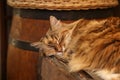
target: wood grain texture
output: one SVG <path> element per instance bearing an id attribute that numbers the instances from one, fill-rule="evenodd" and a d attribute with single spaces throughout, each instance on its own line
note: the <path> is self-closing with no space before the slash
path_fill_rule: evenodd
<path id="1" fill-rule="evenodd" d="M 68 70 L 68 69 L 67 65 L 63 63 L 56 58 L 55 57 L 49 58 L 51 57 L 45 57 L 44 59 L 43 57 L 41 69 L 41 74 L 38 75 L 40 76 L 41 75 L 42 76 L 42 80 L 94 80 L 94 79 L 85 72 L 83 71 L 81 71 L 78 73 L 79 72 L 75 73 L 70 73 Z M 95 79 L 95 80 L 99 80 L 100 79 Z"/>
<path id="2" fill-rule="evenodd" d="M 8 48 L 7 65 L 7 79 L 10 80 L 37 80 L 37 65 L 38 57 L 38 53 L 33 51 L 25 50 L 18 48 L 10 44 L 9 44 Z M 31 42 L 29 43 L 40 40 L 41 37 L 44 36 L 44 35 L 48 29 L 49 25 L 49 21 L 47 20 L 39 20 L 26 18 L 22 18 L 20 15 L 20 13 L 14 13 L 13 19 L 12 21 L 12 25 L 9 37 L 12 38 L 26 42 Z"/>
<path id="3" fill-rule="evenodd" d="M 9 51 L 8 60 L 7 64 L 8 62 L 7 68 L 8 72 L 7 70 L 7 79 L 10 80 L 37 80 L 37 74 L 36 76 L 37 72 L 37 64 L 36 66 L 37 62 L 38 56 L 37 57 L 38 54 L 34 52 L 23 50 L 15 47 L 11 45 L 9 45 L 9 49 L 8 49 Z"/>
<path id="4" fill-rule="evenodd" d="M 44 58 L 42 64 L 42 70 L 41 74 L 42 76 L 42 80 L 79 80 L 79 79 L 72 76 L 71 75 L 71 74 L 67 72 L 62 68 L 61 69 L 59 65 L 58 67 L 55 63 L 54 65 L 54 62 L 47 58 Z M 48 68 L 48 66 L 49 66 L 49 67 Z"/>
<path id="5" fill-rule="evenodd" d="M 28 41 L 32 42 L 40 40 L 41 37 L 44 36 L 44 35 L 48 29 L 49 25 L 49 21 L 47 20 L 34 19 L 24 18 L 21 17 L 17 14 L 16 13 L 13 17 L 12 26 L 11 30 L 10 37 L 24 41 Z"/>

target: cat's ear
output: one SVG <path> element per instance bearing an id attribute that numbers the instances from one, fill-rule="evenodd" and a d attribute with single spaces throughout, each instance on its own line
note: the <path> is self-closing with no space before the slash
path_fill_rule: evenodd
<path id="1" fill-rule="evenodd" d="M 61 21 L 56 18 L 57 17 L 51 16 L 50 17 L 50 25 L 52 29 L 55 29 L 61 27 Z"/>

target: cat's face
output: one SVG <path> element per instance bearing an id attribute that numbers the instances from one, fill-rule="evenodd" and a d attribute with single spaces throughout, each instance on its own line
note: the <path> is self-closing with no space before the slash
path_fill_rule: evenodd
<path id="1" fill-rule="evenodd" d="M 71 39 L 71 35 L 73 30 L 76 25 L 77 25 L 78 21 L 71 23 L 67 24 L 62 22 L 54 17 L 55 16 L 50 16 L 50 26 L 51 26 L 47 33 L 46 34 L 41 40 L 41 46 L 38 47 L 42 49 L 41 50 L 47 55 L 50 56 L 51 55 L 55 55 L 57 54 L 60 55 L 58 54 L 62 55 L 62 54 L 65 50 L 65 49 L 68 45 Z"/>

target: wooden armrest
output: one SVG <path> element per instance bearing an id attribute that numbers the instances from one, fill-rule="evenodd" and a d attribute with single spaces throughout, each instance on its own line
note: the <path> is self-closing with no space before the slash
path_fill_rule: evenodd
<path id="1" fill-rule="evenodd" d="M 42 79 L 40 80 L 103 80 L 101 79 L 92 73 L 88 71 L 82 71 L 75 73 L 70 73 L 68 70 L 68 68 L 66 64 L 59 60 L 55 57 L 50 58 L 52 57 L 44 57 L 42 60 L 42 65 L 41 65 L 37 67 L 41 69 L 37 69 L 42 71 L 38 71 L 41 72 L 37 75 L 40 77 L 40 75 Z M 41 64 L 41 61 L 38 63 Z"/>

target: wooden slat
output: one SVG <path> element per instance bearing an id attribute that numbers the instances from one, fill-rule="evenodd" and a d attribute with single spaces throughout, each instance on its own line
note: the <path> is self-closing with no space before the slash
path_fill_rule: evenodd
<path id="1" fill-rule="evenodd" d="M 58 79 L 63 80 L 103 80 L 97 76 L 93 73 L 89 71 L 82 71 L 74 73 L 70 73 L 68 69 L 68 66 L 64 63 L 58 59 L 54 57 L 50 58 L 52 57 L 45 57 L 47 58 L 43 58 L 42 63 L 42 65 L 39 65 L 38 70 L 41 70 L 38 76 L 43 78 L 41 79 L 44 80 L 60 80 Z M 40 59 L 39 64 L 41 64 L 41 59 Z M 42 57 L 38 57 L 40 58 Z"/>

